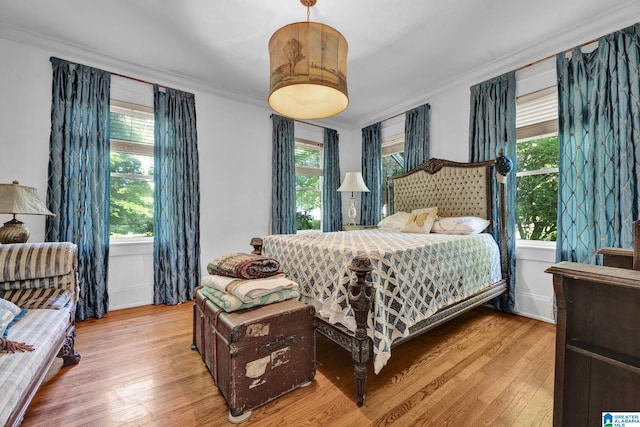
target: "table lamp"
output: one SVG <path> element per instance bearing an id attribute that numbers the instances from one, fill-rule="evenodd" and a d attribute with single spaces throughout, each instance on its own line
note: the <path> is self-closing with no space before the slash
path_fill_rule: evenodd
<path id="1" fill-rule="evenodd" d="M 367 187 L 360 172 L 347 172 L 341 186 L 339 187 L 337 191 L 342 192 L 351 192 L 350 202 L 348 212 L 349 221 L 348 225 L 356 225 L 355 220 L 357 213 L 355 203 L 354 192 L 367 192 L 371 191 Z"/>
<path id="2" fill-rule="evenodd" d="M 20 221 L 16 219 L 16 214 L 27 215 L 47 215 L 54 216 L 54 214 L 48 210 L 38 196 L 36 188 L 20 185 L 18 181 L 14 180 L 12 184 L 0 184 L 0 214 L 13 214 L 13 219 L 4 223 L 3 227 L 0 227 L 0 244 L 17 243 L 24 243 L 28 240 L 29 234 L 28 228 Z"/>

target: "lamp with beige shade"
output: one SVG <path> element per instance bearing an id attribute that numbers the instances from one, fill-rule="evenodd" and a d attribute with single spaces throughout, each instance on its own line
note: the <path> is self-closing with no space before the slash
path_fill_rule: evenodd
<path id="1" fill-rule="evenodd" d="M 348 212 L 349 221 L 348 225 L 356 225 L 355 219 L 357 215 L 357 212 L 355 204 L 354 192 L 368 192 L 370 191 L 364 182 L 361 172 L 347 172 L 341 186 L 339 187 L 337 191 L 342 192 L 351 192 L 350 202 Z"/>
<path id="2" fill-rule="evenodd" d="M 49 211 L 39 197 L 36 188 L 20 185 L 18 181 L 14 180 L 12 184 L 0 184 L 0 214 L 9 214 L 13 215 L 13 219 L 4 223 L 3 227 L 0 227 L 0 244 L 17 243 L 25 243 L 29 237 L 29 230 L 22 222 L 16 219 L 16 215 L 43 215 L 56 216 Z"/>

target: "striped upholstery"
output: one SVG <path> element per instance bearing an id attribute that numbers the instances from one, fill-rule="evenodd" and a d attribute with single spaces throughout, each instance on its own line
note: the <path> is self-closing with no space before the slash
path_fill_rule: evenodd
<path id="1" fill-rule="evenodd" d="M 46 242 L 39 243 L 0 245 L 0 296 L 11 301 L 24 308 L 58 308 L 65 305 L 73 297 L 73 302 L 77 302 L 76 273 L 76 245 L 66 242 Z"/>
<path id="2" fill-rule="evenodd" d="M 0 407 L 0 425 L 4 425 L 17 404 L 23 399 L 29 385 L 35 380 L 39 370 L 51 363 L 51 353 L 59 351 L 54 346 L 60 346 L 60 339 L 65 336 L 65 331 L 69 324 L 70 313 L 68 308 L 63 310 L 49 310 L 43 309 L 31 310 L 10 329 L 7 339 L 34 344 L 35 350 L 31 352 L 9 354 L 0 352 Z"/>
<path id="3" fill-rule="evenodd" d="M 27 309 L 47 308 L 48 309 L 60 309 L 64 307 L 71 301 L 74 296 L 73 292 L 65 289 L 51 288 L 31 288 L 29 289 L 17 289 L 9 291 L 0 292 L 1 298 L 8 300 L 21 307 Z"/>
<path id="4" fill-rule="evenodd" d="M 76 274 L 76 247 L 73 243 L 57 242 L 0 245 L 0 296 L 28 310 L 25 316 L 15 323 L 8 332 L 7 339 L 32 344 L 35 348 L 34 352 L 0 353 L 0 426 L 9 423 L 13 424 L 30 401 L 32 388 L 38 386 L 44 378 L 48 368 L 57 355 L 66 357 L 74 353 L 75 330 L 73 324 L 78 296 Z"/>

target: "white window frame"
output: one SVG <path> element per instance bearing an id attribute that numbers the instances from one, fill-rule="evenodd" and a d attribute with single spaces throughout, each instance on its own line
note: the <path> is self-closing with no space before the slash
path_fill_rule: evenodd
<path id="1" fill-rule="evenodd" d="M 381 145 L 381 156 L 383 160 L 386 157 L 391 156 L 395 154 L 404 153 L 405 135 L 403 131 L 402 133 L 393 134 L 382 138 Z M 390 214 L 389 209 L 385 200 L 382 200 L 382 206 L 381 208 L 382 216 L 385 217 Z M 385 183 L 384 181 L 387 176 L 382 176 L 382 186 L 384 187 Z M 383 188 L 383 193 L 388 189 Z"/>
<path id="2" fill-rule="evenodd" d="M 516 99 L 516 144 L 536 139 L 540 139 L 558 135 L 557 86 L 552 86 L 547 88 L 523 95 Z M 516 177 L 532 176 L 555 173 L 559 173 L 559 167 L 554 168 L 543 168 L 535 170 L 525 171 L 517 171 Z M 544 246 L 551 245 L 555 246 L 555 242 L 532 240 L 517 238 L 518 242 L 537 244 Z"/>
<path id="3" fill-rule="evenodd" d="M 323 210 L 323 193 L 324 159 L 324 144 L 317 142 L 301 138 L 295 138 L 294 141 L 296 147 L 301 147 L 316 150 L 320 153 L 319 158 L 320 168 L 297 166 L 295 166 L 295 175 L 319 176 L 319 189 L 302 187 L 300 188 L 296 187 L 296 194 L 299 190 L 306 191 L 320 192 L 320 213 L 321 211 L 320 220 L 320 231 L 322 230 L 323 224 L 322 212 Z M 300 230 L 297 232 L 311 232 L 317 230 Z"/>
<path id="4" fill-rule="evenodd" d="M 148 144 L 143 144 L 110 138 L 110 153 L 115 152 L 129 154 L 146 156 L 154 158 L 154 145 Z M 147 118 L 155 119 L 153 108 L 146 106 L 114 99 L 110 99 L 110 112 L 114 112 L 149 119 Z M 110 237 L 110 243 L 139 243 L 147 241 L 152 242 L 154 236 L 136 236 L 134 237 Z M 124 174 L 111 172 L 110 177 L 116 177 L 132 179 L 141 179 L 152 183 L 154 179 L 152 175 L 132 174 Z"/>

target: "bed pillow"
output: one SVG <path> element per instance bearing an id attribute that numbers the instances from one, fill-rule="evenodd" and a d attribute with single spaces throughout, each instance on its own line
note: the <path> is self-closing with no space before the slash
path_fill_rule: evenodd
<path id="1" fill-rule="evenodd" d="M 16 316 L 18 316 L 21 312 L 21 308 L 9 301 L 0 298 L 0 337 L 6 338 L 5 334 L 8 330 L 9 326 Z"/>
<path id="2" fill-rule="evenodd" d="M 482 232 L 490 225 L 490 221 L 483 218 L 467 216 L 468 217 L 446 217 L 438 218 L 435 222 L 432 230 L 434 233 L 445 234 L 454 234 L 458 235 L 477 234 Z"/>
<path id="3" fill-rule="evenodd" d="M 438 207 L 428 207 L 430 208 L 417 209 L 412 211 L 408 220 L 401 231 L 407 233 L 424 233 L 422 234 L 430 233 L 432 227 L 437 216 Z"/>
<path id="4" fill-rule="evenodd" d="M 407 212 L 398 212 L 384 218 L 377 224 L 378 228 L 383 230 L 390 231 L 401 231 L 406 225 L 410 218 L 411 214 Z"/>

